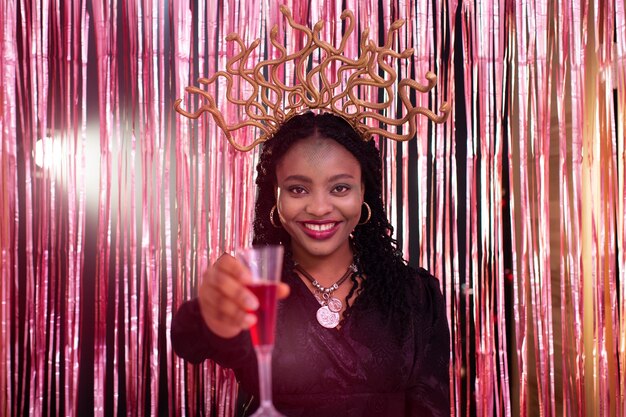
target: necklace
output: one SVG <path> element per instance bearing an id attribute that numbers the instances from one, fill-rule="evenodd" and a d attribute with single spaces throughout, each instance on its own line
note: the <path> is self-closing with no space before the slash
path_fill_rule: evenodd
<path id="1" fill-rule="evenodd" d="M 351 275 L 357 271 L 356 265 L 353 262 L 338 281 L 328 287 L 324 287 L 312 276 L 307 272 L 297 263 L 294 268 L 303 275 L 308 280 L 309 280 L 315 289 L 315 297 L 321 305 L 316 314 L 317 320 L 320 325 L 326 328 L 334 328 L 339 324 L 340 312 L 343 307 L 341 300 L 332 296 L 334 291 L 338 289 L 347 279 Z"/>

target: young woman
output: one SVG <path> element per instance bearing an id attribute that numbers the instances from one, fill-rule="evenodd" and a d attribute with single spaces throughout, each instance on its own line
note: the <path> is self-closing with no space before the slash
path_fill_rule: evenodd
<path id="1" fill-rule="evenodd" d="M 423 270 L 409 267 L 397 251 L 382 200 L 381 157 L 373 141 L 363 139 L 344 119 L 329 113 L 317 115 L 309 112 L 290 119 L 264 144 L 257 170 L 258 197 L 256 203 L 253 244 L 257 245 L 282 244 L 286 250 L 282 279 L 273 362 L 273 400 L 278 410 L 289 416 L 445 416 L 450 414 L 449 385 L 449 334 L 442 295 L 437 280 Z M 233 369 L 240 385 L 239 415 L 250 415 L 258 405 L 257 364 L 248 329 L 257 319 L 246 311 L 257 308 L 258 302 L 245 285 L 248 279 L 245 268 L 231 256 L 223 255 L 204 275 L 198 298 L 181 305 L 172 323 L 172 344 L 178 355 L 195 364 L 210 358 L 222 366 Z M 337 319 L 318 317 L 320 286 L 329 289 L 336 283 L 338 287 L 330 296 L 339 300 Z"/>

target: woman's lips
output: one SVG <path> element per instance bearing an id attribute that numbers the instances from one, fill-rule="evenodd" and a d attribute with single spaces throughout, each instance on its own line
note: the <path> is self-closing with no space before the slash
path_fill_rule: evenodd
<path id="1" fill-rule="evenodd" d="M 330 221 L 326 221 L 324 222 L 300 222 L 301 227 L 304 233 L 311 238 L 321 240 L 328 239 L 333 236 L 338 229 L 340 222 Z"/>

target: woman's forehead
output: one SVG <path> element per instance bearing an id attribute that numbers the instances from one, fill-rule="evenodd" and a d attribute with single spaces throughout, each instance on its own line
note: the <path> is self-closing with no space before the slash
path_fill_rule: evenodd
<path id="1" fill-rule="evenodd" d="M 338 150 L 348 152 L 342 145 L 331 139 L 321 137 L 317 135 L 312 137 L 301 140 L 297 142 L 287 151 L 286 155 L 296 156 L 300 158 L 304 158 L 311 162 L 315 163 L 326 158 L 329 154 L 336 153 Z"/>
<path id="2" fill-rule="evenodd" d="M 296 142 L 284 155 L 279 162 L 277 166 L 277 174 L 281 171 L 289 170 L 289 171 L 310 169 L 322 171 L 327 169 L 358 170 L 360 175 L 360 165 L 354 156 L 343 146 L 334 140 L 317 136 L 313 136 Z"/>

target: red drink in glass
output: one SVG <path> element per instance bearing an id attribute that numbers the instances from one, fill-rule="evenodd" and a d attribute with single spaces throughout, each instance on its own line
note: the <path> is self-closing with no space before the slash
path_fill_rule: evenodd
<path id="1" fill-rule="evenodd" d="M 251 277 L 248 287 L 258 299 L 259 307 L 256 312 L 257 322 L 250 330 L 251 337 L 257 357 L 259 375 L 260 407 L 251 417 L 285 417 L 274 408 L 272 401 L 272 372 L 271 361 L 274 342 L 277 310 L 277 285 L 281 278 L 284 247 L 277 245 L 269 245 L 238 250 L 237 257 L 250 271 Z"/>
<path id="2" fill-rule="evenodd" d="M 255 325 L 250 328 L 251 337 L 254 346 L 273 345 L 274 343 L 276 315 L 277 291 L 277 282 L 262 282 L 249 285 L 248 288 L 252 291 L 259 301 L 259 307 L 256 311 L 257 321 Z"/>

